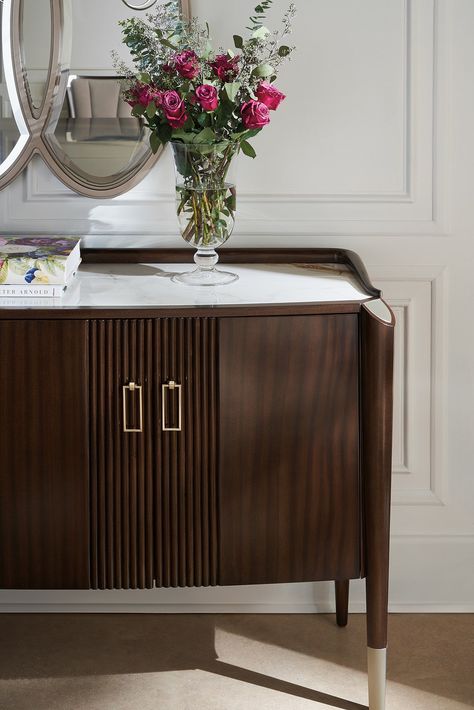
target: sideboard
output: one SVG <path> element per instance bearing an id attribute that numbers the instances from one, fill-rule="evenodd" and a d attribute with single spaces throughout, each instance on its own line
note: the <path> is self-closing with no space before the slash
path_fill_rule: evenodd
<path id="1" fill-rule="evenodd" d="M 84 252 L 85 262 L 60 305 L 0 302 L 0 587 L 14 589 L 126 589 L 335 580 L 337 624 L 347 624 L 349 579 L 366 578 L 370 710 L 383 710 L 385 696 L 391 460 L 393 340 L 394 318 L 356 255 L 344 250 L 221 250 L 221 262 L 232 264 L 240 278 L 235 284 L 213 288 L 180 286 L 169 277 L 192 259 L 191 252 L 179 250 Z"/>

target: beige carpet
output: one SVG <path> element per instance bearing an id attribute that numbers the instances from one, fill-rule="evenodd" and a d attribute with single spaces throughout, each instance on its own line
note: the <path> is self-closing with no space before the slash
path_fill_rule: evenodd
<path id="1" fill-rule="evenodd" d="M 351 615 L 347 629 L 337 629 L 332 615 L 43 615 L 0 615 L 0 710 L 319 710 L 323 709 L 360 710 L 367 707 L 365 664 L 365 618 L 361 615 Z M 464 710 L 474 707 L 474 615 L 391 615 L 387 710 Z"/>

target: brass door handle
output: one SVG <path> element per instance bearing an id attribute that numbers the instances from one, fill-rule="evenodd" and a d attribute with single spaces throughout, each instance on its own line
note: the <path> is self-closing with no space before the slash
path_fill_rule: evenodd
<path id="1" fill-rule="evenodd" d="M 123 386 L 123 431 L 126 433 L 138 433 L 143 432 L 143 403 L 142 386 L 138 385 L 134 382 L 130 382 L 129 384 Z M 139 397 L 139 424 L 138 428 L 129 428 L 127 422 L 127 391 L 134 392 L 138 391 Z"/>
<path id="2" fill-rule="evenodd" d="M 171 380 L 166 384 L 162 384 L 162 431 L 182 431 L 182 385 Z M 177 426 L 167 426 L 166 419 L 166 404 L 167 392 L 171 390 L 172 391 L 177 390 L 178 396 L 178 419 Z"/>

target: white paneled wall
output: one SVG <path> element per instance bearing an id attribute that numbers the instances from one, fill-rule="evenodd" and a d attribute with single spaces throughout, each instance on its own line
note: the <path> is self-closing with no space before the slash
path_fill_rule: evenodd
<path id="1" fill-rule="evenodd" d="M 358 251 L 397 314 L 391 600 L 392 610 L 474 610 L 474 431 L 474 369 L 473 304 L 474 218 L 472 209 L 474 149 L 472 75 L 474 63 L 474 3 L 470 0 L 299 0 L 294 42 L 299 49 L 278 83 L 289 97 L 273 118 L 272 125 L 255 142 L 259 158 L 241 161 L 238 223 L 232 246 L 342 246 Z M 2 230 L 83 233 L 89 245 L 180 246 L 173 210 L 171 157 L 165 156 L 153 172 L 132 192 L 110 201 L 93 201 L 71 194 L 38 163 L 0 195 Z M 138 611 L 301 611 L 328 610 L 332 605 L 332 589 L 326 583 L 200 590 L 158 590 L 150 592 L 56 592 L 0 594 L 4 608 L 87 609 Z M 212 0 L 193 0 L 193 12 L 209 19 L 224 47 L 243 24 L 253 0 L 225 3 Z M 352 610 L 363 610 L 363 583 L 353 583 Z M 283 12 L 284 0 L 275 0 L 275 5 Z"/>

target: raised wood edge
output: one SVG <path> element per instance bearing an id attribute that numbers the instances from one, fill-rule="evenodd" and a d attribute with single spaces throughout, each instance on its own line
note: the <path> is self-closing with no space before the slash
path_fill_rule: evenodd
<path id="1" fill-rule="evenodd" d="M 358 254 L 350 250 L 336 248 L 332 249 L 322 248 L 299 248 L 295 249 L 279 248 L 272 248 L 240 249 L 227 248 L 219 250 L 220 263 L 254 263 L 278 264 L 287 263 L 333 264 L 345 265 L 351 270 L 357 280 L 369 296 L 377 298 L 381 296 L 381 291 L 373 286 L 363 263 Z M 84 248 L 82 252 L 83 263 L 192 263 L 195 250 L 187 249 L 124 249 Z"/>
<path id="2" fill-rule="evenodd" d="M 351 313 L 359 313 L 361 306 L 361 302 L 325 302 L 323 303 L 263 304 L 240 306 L 224 306 L 210 305 L 205 307 L 195 306 L 144 307 L 140 308 L 114 307 L 58 307 L 44 308 L 34 307 L 30 308 L 22 307 L 0 308 L 0 320 L 49 319 L 125 319 L 179 317 L 227 317 L 253 315 L 258 316 L 295 315 L 309 315 Z"/>

